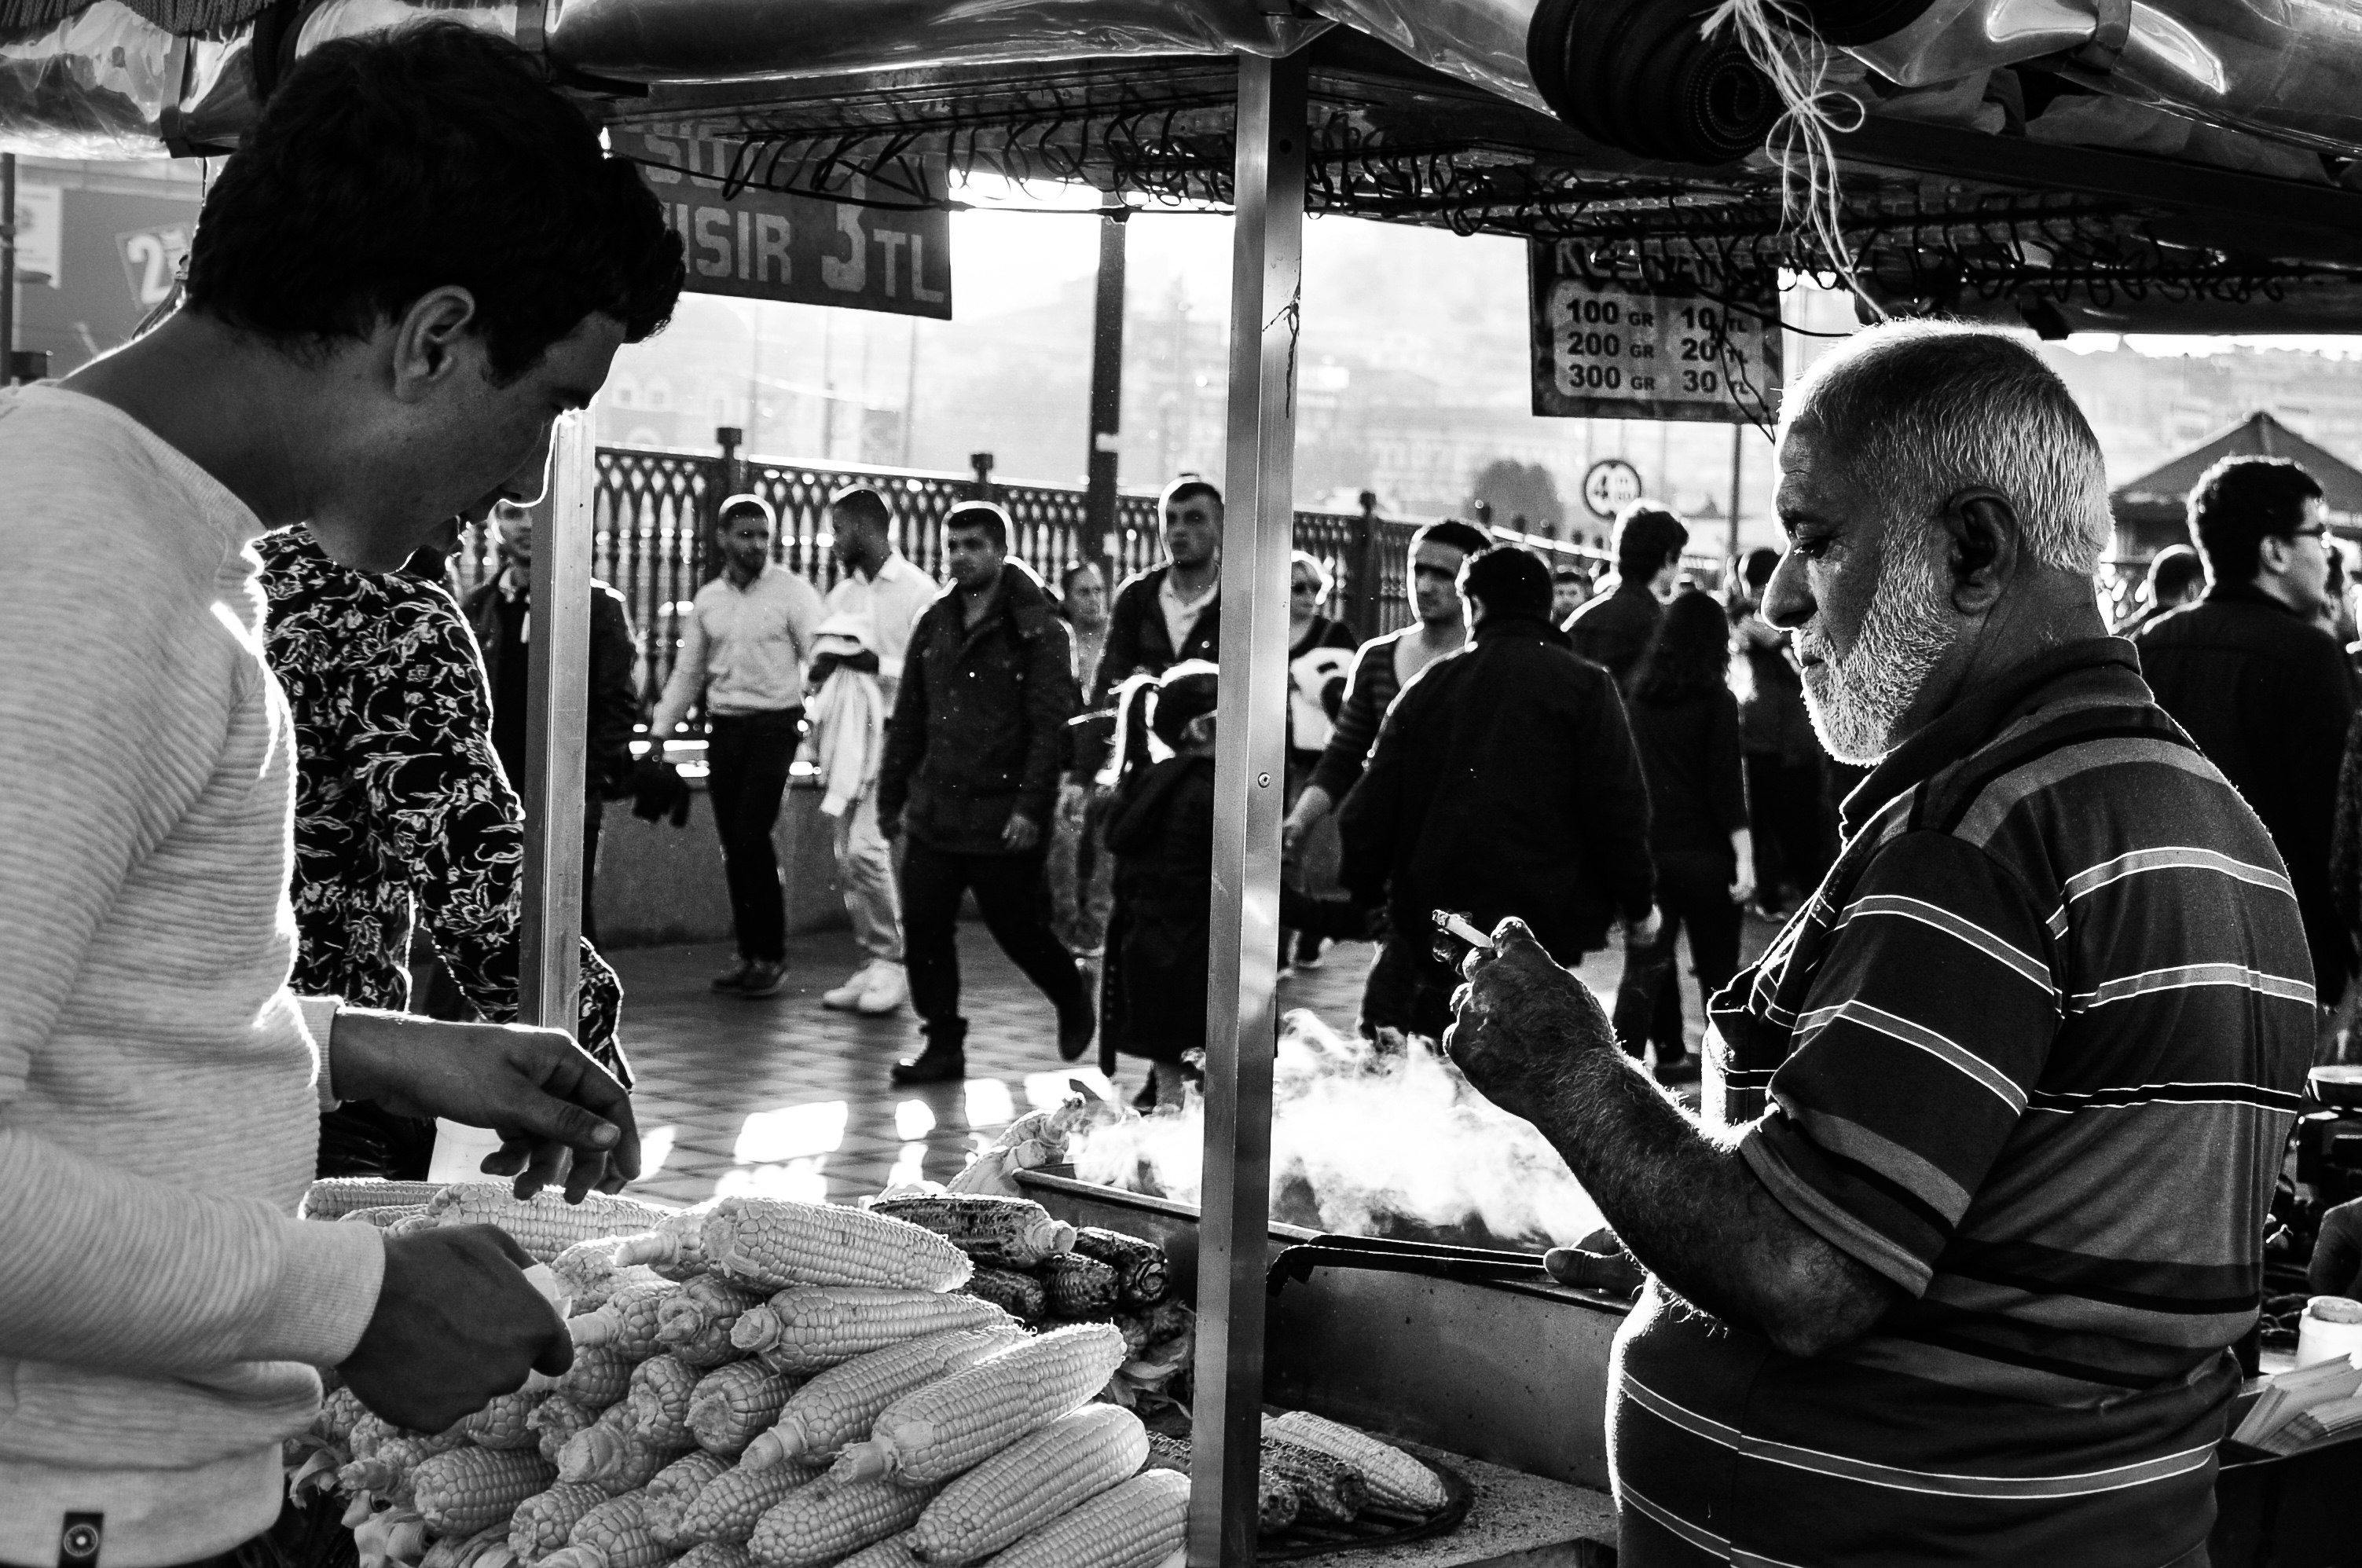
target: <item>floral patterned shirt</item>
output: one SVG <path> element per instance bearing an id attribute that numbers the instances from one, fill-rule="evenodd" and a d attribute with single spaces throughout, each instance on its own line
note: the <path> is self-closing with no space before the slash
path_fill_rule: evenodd
<path id="1" fill-rule="evenodd" d="M 330 561 L 304 529 L 289 528 L 258 540 L 269 602 L 265 654 L 292 707 L 297 748 L 292 900 L 301 943 L 292 984 L 300 994 L 335 994 L 358 1006 L 405 1010 L 410 999 L 409 952 L 414 927 L 422 922 L 455 984 L 485 1020 L 510 1022 L 517 1014 L 524 810 L 491 746 L 490 694 L 475 637 L 447 590 L 403 576 L 362 573 Z M 578 1039 L 628 1088 L 633 1079 L 616 1038 L 622 990 L 613 971 L 585 941 Z"/>

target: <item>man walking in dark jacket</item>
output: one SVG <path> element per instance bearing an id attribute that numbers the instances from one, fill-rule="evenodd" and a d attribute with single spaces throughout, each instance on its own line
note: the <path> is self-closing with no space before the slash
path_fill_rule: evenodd
<path id="1" fill-rule="evenodd" d="M 1689 539 L 1688 528 L 1675 513 L 1653 502 L 1638 502 L 1626 509 L 1614 532 L 1618 574 L 1614 591 L 1584 603 L 1564 624 L 1577 653 L 1608 668 L 1619 688 L 1625 686 L 1662 616 L 1664 601 L 1671 596 L 1678 576 L 1681 555 Z"/>
<path id="2" fill-rule="evenodd" d="M 878 782 L 878 820 L 886 836 L 907 836 L 900 878 L 911 1002 L 922 1019 L 924 1050 L 892 1069 L 897 1084 L 963 1078 L 966 1021 L 961 1015 L 955 928 L 962 893 L 973 890 L 987 927 L 1006 954 L 1056 1006 L 1062 1056 L 1078 1059 L 1095 1033 L 1094 1004 L 1070 956 L 1053 933 L 1045 867 L 1048 823 L 1056 795 L 1062 732 L 1079 706 L 1065 632 L 1044 589 L 1025 567 L 1008 562 L 1008 517 L 998 504 L 975 501 L 955 506 L 945 520 L 945 557 L 955 586 L 922 615 L 911 638 Z"/>
<path id="3" fill-rule="evenodd" d="M 1224 501 L 1219 489 L 1203 478 L 1185 475 L 1168 486 L 1159 502 L 1166 562 L 1123 582 L 1110 608 L 1107 638 L 1090 702 L 1093 708 L 1106 708 L 1115 687 L 1135 673 L 1159 674 L 1185 659 L 1218 660 L 1220 636 L 1219 591 Z"/>
<path id="4" fill-rule="evenodd" d="M 2207 561 L 2212 584 L 2203 600 L 2147 624 L 2136 638 L 2145 675 L 2158 701 L 2246 799 L 2264 823 L 2287 867 L 2312 956 L 2316 994 L 2323 1005 L 2335 1003 L 2354 968 L 2353 944 L 2335 910 L 2329 867 L 2340 763 L 2356 701 L 2338 641 L 2314 623 L 2325 602 L 2328 566 L 2321 487 L 2303 469 L 2285 459 L 2232 457 L 2209 469 L 2190 499 L 2190 523 Z"/>
<path id="5" fill-rule="evenodd" d="M 1374 1036 L 1389 1030 L 1440 1041 L 1459 976 L 1433 955 L 1433 911 L 1468 913 L 1482 930 L 1514 913 L 1562 964 L 1604 945 L 1610 922 L 1620 916 L 1637 941 L 1655 938 L 1648 794 L 1622 704 L 1606 673 L 1573 652 L 1547 619 L 1552 593 L 1548 569 L 1529 551 L 1500 547 L 1471 558 L 1460 577 L 1473 631 L 1471 646 L 1429 664 L 1403 690 L 1383 724 L 1364 774 L 1341 809 L 1345 885 L 1363 904 L 1386 903 L 1390 932 L 1364 989 L 1363 1027 Z"/>

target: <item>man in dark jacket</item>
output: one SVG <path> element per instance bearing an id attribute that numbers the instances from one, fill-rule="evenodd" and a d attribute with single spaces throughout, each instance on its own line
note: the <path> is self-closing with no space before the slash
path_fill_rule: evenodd
<path id="1" fill-rule="evenodd" d="M 582 881 L 581 933 L 595 944 L 595 872 L 605 801 L 628 793 L 633 777 L 631 745 L 641 711 L 632 679 L 636 646 L 624 599 L 613 587 L 593 579 L 591 589 Z M 462 607 L 480 646 L 493 701 L 491 744 L 512 782 L 522 791 L 525 767 L 529 702 L 529 610 L 535 523 L 530 512 L 505 502 L 496 509 L 493 521 L 503 568 L 467 595 Z"/>
<path id="2" fill-rule="evenodd" d="M 1203 478 L 1185 475 L 1169 485 L 1159 502 L 1166 563 L 1132 577 L 1120 586 L 1110 609 L 1108 634 L 1090 701 L 1092 708 L 1106 708 L 1115 687 L 1135 673 L 1159 674 L 1185 659 L 1218 660 L 1220 648 L 1220 573 L 1224 501 L 1219 489 Z"/>
<path id="3" fill-rule="evenodd" d="M 1531 552 L 1501 547 L 1470 558 L 1460 580 L 1473 627 L 1472 646 L 1429 664 L 1403 690 L 1382 725 L 1365 773 L 1341 810 L 1345 885 L 1363 904 L 1386 903 L 1390 932 L 1364 989 L 1363 1028 L 1374 1035 L 1390 1030 L 1440 1041 L 1449 1024 L 1457 973 L 1434 956 L 1431 913 L 1440 909 L 1468 914 L 1482 930 L 1514 913 L 1562 964 L 1604 945 L 1609 922 L 1620 915 L 1638 940 L 1653 940 L 1656 928 L 1647 791 L 1621 701 L 1605 671 L 1572 652 L 1547 620 L 1552 592 L 1548 570 Z"/>
<path id="4" fill-rule="evenodd" d="M 2326 601 L 2327 560 L 2321 487 L 2301 468 L 2285 459 L 2231 457 L 2210 468 L 2190 497 L 2191 526 L 2207 560 L 2212 585 L 2203 599 L 2146 625 L 2136 638 L 2144 673 L 2158 701 L 2246 799 L 2264 823 L 2287 867 L 2312 956 L 2316 994 L 2324 1006 L 2335 1002 L 2354 967 L 2353 944 L 2337 914 L 2329 870 L 2339 767 L 2356 704 L 2353 683 L 2335 638 L 2314 624 Z"/>
<path id="5" fill-rule="evenodd" d="M 907 839 L 900 877 L 910 999 L 922 1021 L 924 1050 L 892 1069 L 895 1083 L 941 1082 L 966 1076 L 955 926 L 963 892 L 973 890 L 987 926 L 1002 950 L 1057 1007 L 1060 1052 L 1069 1062 L 1081 1056 L 1095 1031 L 1094 1006 L 1070 956 L 1052 932 L 1045 867 L 1048 823 L 1056 794 L 1062 732 L 1079 706 L 1065 632 L 1045 591 L 1027 568 L 1008 561 L 1008 517 L 997 503 L 972 501 L 954 508 L 945 521 L 945 556 L 955 584 L 922 614 L 911 635 L 877 783 L 880 831 Z"/>
<path id="6" fill-rule="evenodd" d="M 1628 506 L 1617 522 L 1615 536 L 1618 576 L 1614 592 L 1589 600 L 1564 623 L 1577 653 L 1609 669 L 1619 689 L 1625 686 L 1662 616 L 1662 604 L 1672 591 L 1689 535 L 1685 525 L 1673 512 L 1644 500 Z"/>

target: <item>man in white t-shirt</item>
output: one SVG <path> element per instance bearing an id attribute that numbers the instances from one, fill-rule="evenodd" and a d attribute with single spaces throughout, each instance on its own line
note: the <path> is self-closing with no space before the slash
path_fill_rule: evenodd
<path id="1" fill-rule="evenodd" d="M 392 1425 L 436 1430 L 571 1357 L 565 1327 L 521 1271 L 528 1255 L 489 1226 L 385 1238 L 372 1226 L 299 1221 L 323 1108 L 348 1099 L 496 1129 L 506 1142 L 487 1168 L 580 1195 L 637 1174 L 636 1135 L 622 1088 L 561 1032 L 377 1013 L 290 993 L 292 731 L 288 705 L 264 661 L 258 536 L 299 521 L 340 564 L 390 572 L 440 523 L 539 494 L 554 418 L 594 396 L 618 348 L 662 324 L 681 285 L 680 248 L 657 201 L 521 50 L 457 25 L 435 23 L 316 48 L 288 72 L 208 192 L 176 315 L 63 381 L 0 392 L 0 651 L 12 678 L 0 685 L 0 1564 L 79 1560 L 143 1568 L 215 1558 L 269 1528 L 281 1507 L 281 1442 L 314 1419 L 326 1366 Z"/>

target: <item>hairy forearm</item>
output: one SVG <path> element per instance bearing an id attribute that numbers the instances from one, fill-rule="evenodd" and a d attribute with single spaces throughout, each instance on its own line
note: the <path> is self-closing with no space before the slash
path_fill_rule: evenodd
<path id="1" fill-rule="evenodd" d="M 1613 1049 L 1591 1048 L 1573 1053 L 1535 1121 L 1587 1189 L 1628 1251 L 1677 1294 L 1719 1318 L 1753 1329 L 1790 1353 L 1810 1355 L 1849 1342 L 1867 1331 L 1894 1301 L 1895 1287 L 1800 1224 L 1755 1177 L 1733 1145 L 1712 1137 L 1633 1062 Z"/>

